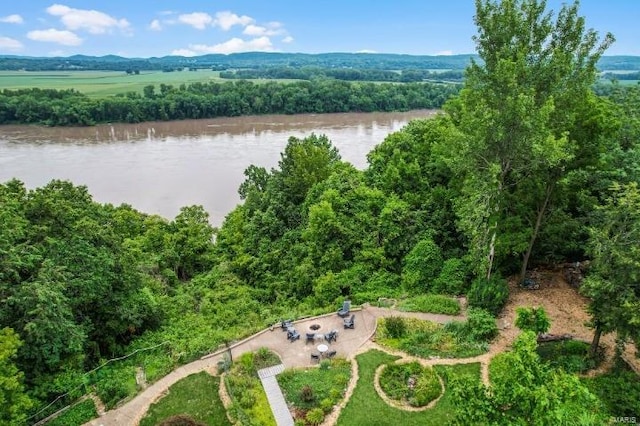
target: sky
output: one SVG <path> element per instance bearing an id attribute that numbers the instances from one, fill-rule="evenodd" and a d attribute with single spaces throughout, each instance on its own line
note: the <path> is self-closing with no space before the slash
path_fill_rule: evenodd
<path id="1" fill-rule="evenodd" d="M 473 0 L 258 0 L 65 0 L 55 1 L 33 0 L 0 0 L 0 54 L 35 56 L 67 56 L 78 54 L 101 56 L 111 54 L 129 57 L 145 57 L 175 55 L 193 56 L 211 53 L 228 53 L 252 51 L 299 52 L 305 53 L 354 52 L 397 53 L 419 55 L 443 55 L 476 53 L 472 36 L 477 33 L 473 20 L 475 9 Z M 640 0 L 581 0 L 579 13 L 586 18 L 587 27 L 595 29 L 599 34 L 613 33 L 617 41 L 605 54 L 610 55 L 640 55 Z M 548 9 L 558 11 L 563 0 L 548 0 Z"/>

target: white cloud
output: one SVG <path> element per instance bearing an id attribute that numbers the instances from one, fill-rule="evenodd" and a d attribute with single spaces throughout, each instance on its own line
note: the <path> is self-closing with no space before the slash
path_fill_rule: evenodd
<path id="1" fill-rule="evenodd" d="M 164 16 L 176 14 L 176 12 L 171 10 L 165 10 L 158 12 L 159 15 L 163 15 Z"/>
<path id="2" fill-rule="evenodd" d="M 245 27 L 243 34 L 251 36 L 269 36 L 280 35 L 285 33 L 281 23 L 277 22 L 271 22 L 265 26 L 261 26 L 250 24 Z"/>
<path id="3" fill-rule="evenodd" d="M 0 51 L 18 51 L 22 49 L 23 48 L 23 44 L 19 41 L 8 37 L 4 37 L 0 36 Z"/>
<path id="4" fill-rule="evenodd" d="M 369 53 L 374 54 L 372 53 L 377 53 L 377 51 L 369 49 L 362 49 L 364 50 L 360 50 L 355 53 Z"/>
<path id="5" fill-rule="evenodd" d="M 192 50 L 188 49 L 176 49 L 171 52 L 171 55 L 179 56 L 183 56 L 187 57 L 196 56 L 198 53 Z"/>
<path id="6" fill-rule="evenodd" d="M 158 19 L 154 19 L 149 25 L 149 29 L 155 31 L 160 31 L 162 30 L 162 26 L 159 20 Z"/>
<path id="7" fill-rule="evenodd" d="M 453 51 L 451 50 L 445 50 L 438 52 L 434 55 L 439 56 L 449 56 L 453 55 Z"/>
<path id="8" fill-rule="evenodd" d="M 214 45 L 198 44 L 190 44 L 187 49 L 177 49 L 172 51 L 172 55 L 191 56 L 214 53 L 228 54 L 232 53 L 254 51 L 273 51 L 274 49 L 271 41 L 268 37 L 264 36 L 249 40 L 245 40 L 238 38 L 233 38 L 223 43 Z"/>
<path id="9" fill-rule="evenodd" d="M 0 22 L 7 23 L 18 24 L 22 24 L 24 21 L 21 15 L 15 14 L 10 14 L 12 15 L 5 16 L 0 18 Z"/>
<path id="10" fill-rule="evenodd" d="M 84 41 L 74 33 L 66 30 L 46 29 L 48 30 L 37 30 L 28 32 L 27 37 L 32 40 L 44 42 L 51 42 L 69 46 L 78 46 Z"/>
<path id="11" fill-rule="evenodd" d="M 190 25 L 197 29 L 202 30 L 208 25 L 213 23 L 213 18 L 209 14 L 202 12 L 193 12 L 195 13 L 185 14 L 179 15 L 178 21 L 188 25 Z"/>
<path id="12" fill-rule="evenodd" d="M 95 10 L 88 10 L 71 8 L 67 6 L 58 4 L 54 4 L 46 9 L 49 14 L 55 16 L 59 16 L 66 28 L 73 31 L 78 30 L 85 30 L 93 34 L 102 34 L 108 32 L 114 28 L 118 28 L 121 30 L 126 31 L 130 29 L 130 23 L 125 19 L 117 19 L 105 13 Z"/>
<path id="13" fill-rule="evenodd" d="M 290 36 L 287 36 L 281 40 L 284 43 L 292 43 L 294 40 L 294 38 Z"/>
<path id="14" fill-rule="evenodd" d="M 254 19 L 250 17 L 245 15 L 239 16 L 236 14 L 229 11 L 225 11 L 221 12 L 217 12 L 215 21 L 212 25 L 219 27 L 224 31 L 228 31 L 232 26 L 239 25 L 244 27 L 254 22 Z"/>

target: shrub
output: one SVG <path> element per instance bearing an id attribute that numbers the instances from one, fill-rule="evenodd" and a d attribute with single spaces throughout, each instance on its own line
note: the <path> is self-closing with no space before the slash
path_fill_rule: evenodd
<path id="1" fill-rule="evenodd" d="M 85 399 L 85 400 L 74 405 L 70 408 L 54 419 L 46 423 L 49 426 L 58 426 L 79 425 L 84 424 L 97 417 L 97 412 L 93 400 L 89 399 Z"/>
<path id="2" fill-rule="evenodd" d="M 331 361 L 327 359 L 326 359 L 320 362 L 319 368 L 322 370 L 327 370 L 329 369 L 331 365 Z"/>
<path id="3" fill-rule="evenodd" d="M 485 309 L 494 315 L 498 315 L 506 303 L 508 298 L 509 292 L 508 286 L 506 280 L 494 274 L 490 280 L 482 277 L 476 278 L 473 282 L 467 295 L 468 301 L 470 306 Z"/>
<path id="4" fill-rule="evenodd" d="M 404 319 L 405 318 L 392 316 L 385 319 L 384 323 L 386 332 L 389 337 L 397 339 L 402 338 L 406 333 L 407 328 Z"/>
<path id="5" fill-rule="evenodd" d="M 314 394 L 313 389 L 310 385 L 306 385 L 304 386 L 303 386 L 300 392 L 300 399 L 303 401 L 308 403 L 313 401 L 315 397 Z"/>
<path id="6" fill-rule="evenodd" d="M 255 403 L 256 402 L 256 398 L 252 390 L 251 389 L 247 389 L 242 392 L 239 401 L 240 406 L 245 409 L 251 408 Z"/>
<path id="7" fill-rule="evenodd" d="M 483 309 L 471 308 L 468 313 L 467 327 L 469 334 L 473 340 L 478 342 L 491 340 L 493 338 L 498 334 L 498 330 L 495 319 L 489 312 Z"/>
<path id="8" fill-rule="evenodd" d="M 331 398 L 326 398 L 321 401 L 320 406 L 324 413 L 328 413 L 332 411 L 333 410 L 334 402 Z"/>
<path id="9" fill-rule="evenodd" d="M 320 408 L 316 408 L 311 410 L 310 410 L 305 417 L 308 423 L 315 426 L 320 424 L 323 422 L 324 418 L 324 413 L 322 409 Z"/>
<path id="10" fill-rule="evenodd" d="M 435 280 L 433 284 L 432 291 L 439 293 L 455 295 L 463 294 L 467 289 L 467 269 L 465 263 L 460 258 L 449 258 L 443 264 L 439 275 Z"/>
<path id="11" fill-rule="evenodd" d="M 532 331 L 537 334 L 546 333 L 550 327 L 550 321 L 543 307 L 519 307 L 516 309 L 517 315 L 515 325 L 523 331 Z"/>

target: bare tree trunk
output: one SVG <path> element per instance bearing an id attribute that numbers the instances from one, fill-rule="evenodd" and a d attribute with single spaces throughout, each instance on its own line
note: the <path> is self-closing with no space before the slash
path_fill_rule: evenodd
<path id="1" fill-rule="evenodd" d="M 541 226 L 543 218 L 547 208 L 552 192 L 553 184 L 548 184 L 545 193 L 545 198 L 542 205 L 538 210 L 536 220 L 532 234 L 526 251 L 524 256 L 520 274 L 520 284 L 524 281 L 530 258 L 531 254 Z"/>
<path id="2" fill-rule="evenodd" d="M 600 339 L 602 332 L 599 322 L 596 322 L 595 331 L 594 335 L 589 351 L 589 355 L 591 358 L 595 358 L 599 345 Z"/>
<path id="3" fill-rule="evenodd" d="M 489 258 L 489 262 L 487 272 L 487 280 L 489 281 L 491 277 L 492 269 L 493 262 L 495 254 L 495 247 L 496 231 L 494 230 L 491 240 L 490 245 Z"/>

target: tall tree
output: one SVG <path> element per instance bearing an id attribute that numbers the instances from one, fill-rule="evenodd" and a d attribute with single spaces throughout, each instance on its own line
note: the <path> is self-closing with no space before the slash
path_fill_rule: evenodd
<path id="1" fill-rule="evenodd" d="M 640 248 L 637 243 L 640 239 L 640 190 L 636 182 L 625 186 L 614 185 L 612 196 L 601 210 L 602 214 L 600 225 L 591 230 L 590 250 L 593 261 L 592 270 L 581 288 L 582 293 L 591 298 L 589 309 L 592 316 L 595 331 L 591 349 L 593 355 L 597 349 L 601 334 L 616 331 L 620 339 L 632 338 L 636 342 L 636 346 L 640 348 Z"/>
<path id="2" fill-rule="evenodd" d="M 11 328 L 0 329 L 0 424 L 12 426 L 13 425 L 23 425 L 26 419 L 26 412 L 33 404 L 30 398 L 24 393 L 23 378 L 23 373 L 18 369 L 13 361 L 19 348 L 22 344 L 17 334 Z"/>
<path id="3" fill-rule="evenodd" d="M 472 249 L 479 271 L 484 271 L 490 277 L 496 250 L 522 255 L 522 275 L 526 270 L 532 249 L 552 200 L 555 188 L 566 172 L 580 143 L 571 133 L 578 119 L 577 109 L 588 99 L 591 85 L 596 79 L 596 62 L 614 39 L 609 33 L 601 43 L 595 31 L 585 28 L 585 19 L 578 15 L 578 2 L 563 6 L 556 16 L 546 10 L 546 0 L 477 0 L 475 21 L 479 32 L 474 38 L 482 63 L 473 61 L 467 70 L 465 84 L 460 97 L 448 104 L 446 109 L 464 136 L 460 137 L 452 150 L 452 167 L 464 177 L 463 192 L 466 196 L 459 201 L 460 226 L 465 229 L 472 241 Z M 529 194 L 525 201 L 511 195 L 517 192 Z M 513 202 L 522 205 L 513 208 Z"/>

